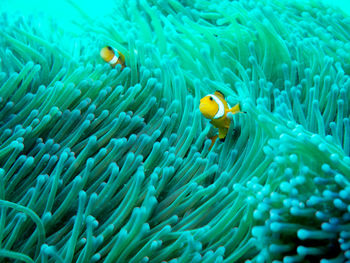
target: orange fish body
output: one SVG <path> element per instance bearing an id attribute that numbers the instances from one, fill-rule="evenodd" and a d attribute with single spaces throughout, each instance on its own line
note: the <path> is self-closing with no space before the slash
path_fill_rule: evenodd
<path id="1" fill-rule="evenodd" d="M 122 65 L 121 66 L 121 70 L 123 70 L 125 67 L 125 57 L 120 51 L 116 50 L 118 52 L 115 52 L 115 49 L 109 46 L 105 46 L 107 47 L 102 48 L 100 52 L 100 55 L 104 61 L 110 64 L 113 68 L 118 64 Z"/>
<path id="2" fill-rule="evenodd" d="M 199 108 L 204 117 L 211 120 L 210 123 L 214 125 L 215 127 L 219 129 L 219 139 L 223 139 L 226 137 L 230 123 L 230 119 L 227 117 L 227 113 L 235 114 L 240 112 L 240 108 L 239 104 L 237 104 L 231 108 L 226 101 L 224 95 L 219 91 L 215 91 L 215 94 L 210 94 L 202 98 L 200 102 Z"/>

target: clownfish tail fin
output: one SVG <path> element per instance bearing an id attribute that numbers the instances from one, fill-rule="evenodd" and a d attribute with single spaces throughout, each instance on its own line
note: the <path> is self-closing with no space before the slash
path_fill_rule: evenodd
<path id="1" fill-rule="evenodd" d="M 240 106 L 241 105 L 237 104 L 236 105 L 232 107 L 229 111 L 233 114 L 235 114 L 241 112 L 240 110 Z"/>

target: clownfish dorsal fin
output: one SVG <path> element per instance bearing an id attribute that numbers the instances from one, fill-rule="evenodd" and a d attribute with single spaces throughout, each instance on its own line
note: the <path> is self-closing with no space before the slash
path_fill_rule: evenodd
<path id="1" fill-rule="evenodd" d="M 217 90 L 214 92 L 214 96 L 215 95 L 220 98 L 224 100 L 225 100 L 225 96 L 224 95 L 221 91 Z"/>

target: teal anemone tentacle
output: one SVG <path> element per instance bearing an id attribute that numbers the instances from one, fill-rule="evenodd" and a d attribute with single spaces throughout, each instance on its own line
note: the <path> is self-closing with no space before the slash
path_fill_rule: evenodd
<path id="1" fill-rule="evenodd" d="M 39 246 L 37 246 L 36 254 L 37 253 L 39 252 L 39 247 L 44 243 L 45 237 L 45 230 L 42 222 L 40 218 L 31 210 L 23 206 L 3 200 L 0 200 L 0 205 L 6 207 L 12 208 L 16 210 L 26 214 L 27 215 L 36 223 L 37 227 L 37 235 Z"/>

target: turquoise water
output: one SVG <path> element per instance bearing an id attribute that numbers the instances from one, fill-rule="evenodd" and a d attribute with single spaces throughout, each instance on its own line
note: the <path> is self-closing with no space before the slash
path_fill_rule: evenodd
<path id="1" fill-rule="evenodd" d="M 71 7 L 66 0 L 60 1 L 38 0 L 24 1 L 26 0 L 3 0 L 0 4 L 0 10 L 17 11 L 22 12 L 26 14 L 34 14 L 42 12 L 49 15 L 54 17 L 60 20 L 67 20 L 74 19 L 74 17 L 78 15 Z M 105 0 L 97 1 L 89 0 L 85 1 L 81 0 L 74 0 L 72 1 L 81 8 L 88 14 L 93 17 L 97 17 L 105 15 L 108 13 L 114 1 L 112 0 Z M 322 0 L 323 2 L 336 7 L 345 12 L 350 13 L 350 5 L 349 1 L 345 0 Z"/>
<path id="2" fill-rule="evenodd" d="M 338 7 L 341 10 L 347 13 L 348 14 L 350 14 L 350 2 L 345 0 L 334 1 L 330 0 L 324 0 L 324 2 L 332 6 Z"/>
<path id="3" fill-rule="evenodd" d="M 59 21 L 61 21 L 67 25 L 67 23 L 73 20 L 79 19 L 81 15 L 77 11 L 69 2 L 65 0 L 61 1 L 37 0 L 28 1 L 16 0 L 5 0 L 0 2 L 0 10 L 5 10 L 11 13 L 16 12 L 21 13 L 26 15 L 30 14 L 37 15 L 46 15 L 54 18 Z M 92 1 L 73 0 L 72 2 L 78 6 L 87 14 L 93 18 L 96 18 L 104 16 L 111 12 L 111 8 L 113 7 L 113 0 Z"/>
<path id="4" fill-rule="evenodd" d="M 37 0 L 28 1 L 18 0 L 5 0 L 1 2 L 0 6 L 3 10 L 24 12 L 25 14 L 34 13 L 38 13 L 42 12 L 54 16 L 59 19 L 74 19 L 73 9 L 67 0 L 61 1 Z M 113 1 L 109 0 L 95 1 L 90 1 L 74 0 L 73 2 L 82 8 L 87 14 L 94 16 L 100 16 L 107 13 L 110 8 L 113 4 Z M 67 9 L 71 13 L 67 13 Z"/>
<path id="5" fill-rule="evenodd" d="M 349 3 L 345 1 L 331 1 L 324 5 L 320 1 L 226 0 L 45 1 L 26 1 L 4 0 L 0 2 L 0 148 L 0 262 L 129 262 L 180 263 L 196 262 L 255 263 L 300 262 L 344 263 L 350 260 L 350 28 Z M 228 104 L 240 110 L 234 112 Z"/>
<path id="6" fill-rule="evenodd" d="M 39 0 L 33 0 L 29 1 L 21 0 L 4 0 L 0 2 L 0 10 L 5 10 L 11 13 L 13 12 L 17 12 L 25 14 L 33 14 L 40 15 L 44 14 L 52 17 L 65 24 L 65 26 L 70 26 L 70 21 L 75 19 L 79 19 L 80 15 L 66 0 L 61 1 Z M 114 1 L 112 0 L 105 0 L 97 1 L 89 0 L 85 1 L 81 0 L 73 0 L 73 2 L 83 10 L 87 14 L 93 18 L 98 18 L 106 15 L 110 13 L 111 7 L 113 7 Z M 346 0 L 339 0 L 335 1 L 331 0 L 321 0 L 325 3 L 338 8 L 342 11 L 350 14 L 350 2 Z"/>

